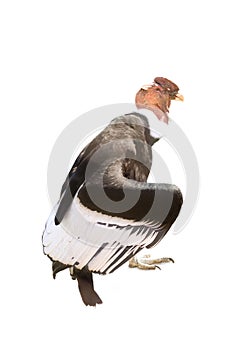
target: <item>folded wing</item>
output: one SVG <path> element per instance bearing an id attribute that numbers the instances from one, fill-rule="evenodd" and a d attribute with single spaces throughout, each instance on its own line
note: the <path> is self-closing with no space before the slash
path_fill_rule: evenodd
<path id="1" fill-rule="evenodd" d="M 168 184 L 152 184 L 146 182 L 152 162 L 151 147 L 146 138 L 151 136 L 147 133 L 146 126 L 138 129 L 138 133 L 125 121 L 125 125 L 115 132 L 110 129 L 103 131 L 79 156 L 69 174 L 63 187 L 60 200 L 48 219 L 43 238 L 44 252 L 53 260 L 82 270 L 85 266 L 90 271 L 104 274 L 112 272 L 142 249 L 152 247 L 162 239 L 177 218 L 182 205 L 182 194 L 176 186 Z M 94 156 L 101 146 L 103 151 L 98 158 Z M 109 144 L 111 148 L 104 150 L 103 144 Z M 115 142 L 111 142 L 115 134 L 118 138 Z M 91 164 L 91 173 L 87 174 L 87 169 Z M 111 158 L 111 164 L 107 161 Z"/>

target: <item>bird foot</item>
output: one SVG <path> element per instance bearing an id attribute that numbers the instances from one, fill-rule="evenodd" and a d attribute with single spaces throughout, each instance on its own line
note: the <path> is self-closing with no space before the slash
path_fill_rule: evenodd
<path id="1" fill-rule="evenodd" d="M 135 257 L 131 258 L 129 261 L 129 266 L 130 268 L 134 268 L 136 267 L 143 270 L 155 270 L 156 268 L 161 269 L 157 264 L 166 263 L 170 263 L 170 262 L 174 263 L 174 260 L 171 258 L 162 258 L 152 259 L 150 255 L 144 255 L 144 256 L 139 258 Z"/>

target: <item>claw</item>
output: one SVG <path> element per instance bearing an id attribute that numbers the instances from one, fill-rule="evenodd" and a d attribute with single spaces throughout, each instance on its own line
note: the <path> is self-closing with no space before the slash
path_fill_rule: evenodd
<path id="1" fill-rule="evenodd" d="M 144 255 L 144 256 L 138 259 L 137 257 L 134 257 L 129 260 L 129 266 L 130 268 L 134 268 L 136 267 L 143 270 L 155 270 L 157 267 L 160 271 L 162 269 L 156 264 L 166 263 L 170 263 L 170 262 L 174 263 L 174 260 L 171 258 L 164 258 L 152 259 L 151 260 L 150 255 Z"/>

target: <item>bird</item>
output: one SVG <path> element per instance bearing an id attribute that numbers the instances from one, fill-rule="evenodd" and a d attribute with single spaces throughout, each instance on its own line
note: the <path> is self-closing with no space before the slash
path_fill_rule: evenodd
<path id="1" fill-rule="evenodd" d="M 147 181 L 152 163 L 152 147 L 159 139 L 151 134 L 148 118 L 138 110 L 150 110 L 162 122 L 169 123 L 169 108 L 172 100 L 183 100 L 183 96 L 179 92 L 178 86 L 166 78 L 156 77 L 151 84 L 142 86 L 136 95 L 135 100 L 138 111 L 117 116 L 90 142 L 81 151 L 71 168 L 62 187 L 58 202 L 54 207 L 46 223 L 42 238 L 43 252 L 52 260 L 52 271 L 54 280 L 58 272 L 69 269 L 72 279 L 77 280 L 82 301 L 85 305 L 94 306 L 102 304 L 102 300 L 94 288 L 93 273 L 108 274 L 113 272 L 130 260 L 130 267 L 148 268 L 153 269 L 157 267 L 156 263 L 174 261 L 170 258 L 152 260 L 146 255 L 139 262 L 135 255 L 145 248 L 151 248 L 161 241 L 175 221 L 179 214 L 183 203 L 182 191 L 175 184 L 159 183 L 148 183 Z"/>

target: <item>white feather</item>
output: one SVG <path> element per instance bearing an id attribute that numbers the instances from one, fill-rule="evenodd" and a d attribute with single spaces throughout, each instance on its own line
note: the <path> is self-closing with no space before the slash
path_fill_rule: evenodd
<path id="1" fill-rule="evenodd" d="M 54 220 L 58 205 L 55 207 L 48 219 L 43 236 L 43 240 L 44 252 L 54 260 L 59 261 L 64 264 L 73 265 L 80 269 L 87 265 L 90 271 L 109 273 L 126 258 L 129 254 L 134 253 L 141 247 L 144 247 L 152 242 L 157 235 L 156 231 L 150 231 L 150 228 L 143 226 L 139 223 L 116 217 L 111 217 L 107 215 L 89 210 L 81 205 L 79 200 L 76 195 L 73 201 L 70 208 L 65 215 L 61 224 L 56 225 Z M 109 226 L 106 224 L 113 224 L 118 226 Z M 123 255 L 125 248 L 129 249 Z M 105 225 L 100 224 L 97 222 L 105 223 Z M 118 257 L 123 254 L 118 261 Z"/>

